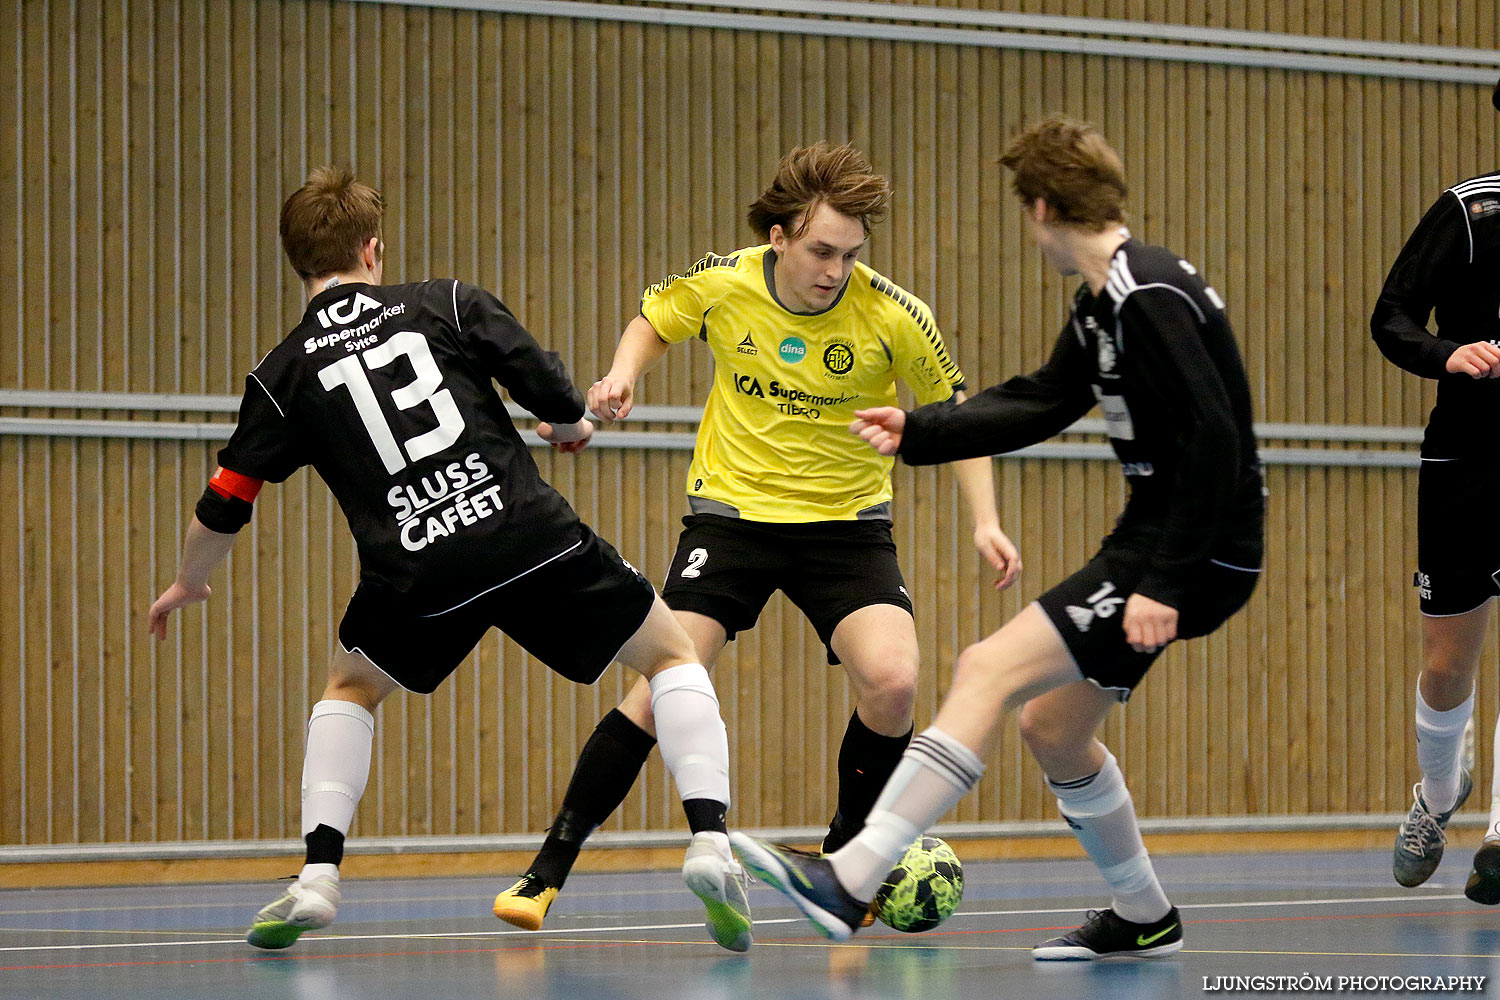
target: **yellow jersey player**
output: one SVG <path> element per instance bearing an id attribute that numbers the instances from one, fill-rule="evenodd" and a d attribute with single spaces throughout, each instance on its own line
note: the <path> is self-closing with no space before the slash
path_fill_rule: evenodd
<path id="1" fill-rule="evenodd" d="M 845 667 L 857 704 L 840 748 L 838 805 L 823 846 L 834 851 L 857 832 L 911 737 L 918 654 L 911 599 L 899 570 L 891 526 L 891 459 L 865 447 L 846 430 L 857 409 L 895 404 L 898 377 L 926 404 L 961 399 L 963 381 L 926 304 L 857 260 L 890 197 L 890 185 L 853 146 L 818 143 L 786 154 L 771 185 L 750 207 L 748 221 L 764 243 L 723 255 L 706 255 L 693 269 L 646 289 L 638 315 L 622 334 L 610 371 L 588 393 L 589 408 L 604 423 L 628 417 L 636 399 L 636 382 L 674 344 L 698 337 L 714 354 L 715 375 L 686 484 L 690 508 L 662 594 L 709 665 L 736 633 L 753 625 L 770 595 L 779 588 L 808 617 L 826 647 L 828 662 Z M 588 835 L 623 801 L 656 739 L 646 688 L 638 685 L 597 727 L 586 744 L 549 835 L 527 874 L 496 899 L 495 914 L 519 926 L 537 929 Z M 975 545 L 998 572 L 997 587 L 1010 586 L 1022 568 L 1016 549 L 998 526 L 990 459 L 981 457 L 955 466 L 973 516 Z"/>

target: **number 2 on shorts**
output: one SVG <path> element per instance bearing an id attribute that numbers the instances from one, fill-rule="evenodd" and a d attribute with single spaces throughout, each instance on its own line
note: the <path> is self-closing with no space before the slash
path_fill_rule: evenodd
<path id="1" fill-rule="evenodd" d="M 698 578 L 701 574 L 701 569 L 707 560 L 708 554 L 705 548 L 699 547 L 692 550 L 689 555 L 687 564 L 680 573 L 681 578 Z"/>

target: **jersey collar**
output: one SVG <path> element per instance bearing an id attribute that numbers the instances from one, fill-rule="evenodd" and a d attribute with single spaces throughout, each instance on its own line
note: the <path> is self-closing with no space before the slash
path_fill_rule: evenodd
<path id="1" fill-rule="evenodd" d="M 309 300 L 307 309 L 311 311 L 321 307 L 334 299 L 342 297 L 352 290 L 360 290 L 370 287 L 367 282 L 342 282 L 333 286 L 326 288 L 318 293 Z"/>
<path id="2" fill-rule="evenodd" d="M 785 311 L 796 316 L 818 316 L 828 313 L 839 305 L 853 279 L 852 273 L 831 304 L 820 311 L 809 312 L 802 312 L 791 309 L 780 300 L 776 293 L 774 278 L 774 265 L 778 256 L 774 250 L 768 247 L 763 259 L 763 271 L 766 290 L 773 301 Z"/>

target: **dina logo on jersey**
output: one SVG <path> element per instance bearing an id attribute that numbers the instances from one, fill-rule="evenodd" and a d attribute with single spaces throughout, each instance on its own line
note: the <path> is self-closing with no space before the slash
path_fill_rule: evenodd
<path id="1" fill-rule="evenodd" d="M 736 352 L 742 355 L 750 356 L 754 356 L 758 354 L 758 350 L 753 342 L 751 333 L 747 331 L 743 340 L 739 342 L 736 348 Z"/>
<path id="2" fill-rule="evenodd" d="M 852 341 L 842 338 L 838 338 L 831 341 L 823 351 L 822 360 L 826 373 L 830 378 L 839 379 L 846 378 L 854 368 L 855 360 Z"/>
<path id="3" fill-rule="evenodd" d="M 343 326 L 353 323 L 366 311 L 381 309 L 381 304 L 363 293 L 357 293 L 350 297 L 331 304 L 317 311 L 316 315 L 322 327 L 328 329 L 335 325 Z"/>
<path id="4" fill-rule="evenodd" d="M 794 336 L 789 336 L 780 343 L 778 350 L 781 359 L 788 364 L 798 364 L 805 358 L 807 351 L 805 343 L 802 339 Z"/>

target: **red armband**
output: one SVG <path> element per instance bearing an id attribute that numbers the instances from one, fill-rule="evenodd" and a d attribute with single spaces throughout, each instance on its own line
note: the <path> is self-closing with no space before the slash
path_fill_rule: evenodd
<path id="1" fill-rule="evenodd" d="M 209 481 L 208 488 L 225 498 L 236 498 L 253 504 L 263 484 L 263 480 L 247 476 L 219 467 Z"/>

